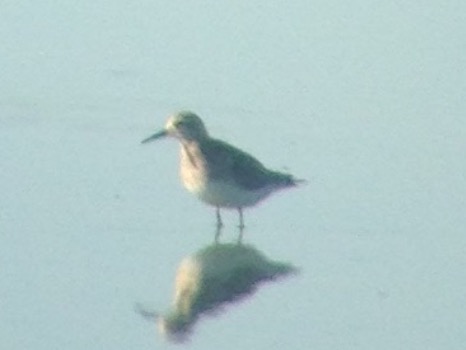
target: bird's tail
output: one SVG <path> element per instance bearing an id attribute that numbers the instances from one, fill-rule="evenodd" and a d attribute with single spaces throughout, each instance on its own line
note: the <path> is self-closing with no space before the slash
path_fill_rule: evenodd
<path id="1" fill-rule="evenodd" d="M 275 180 L 276 182 L 284 187 L 292 187 L 304 184 L 308 183 L 307 182 L 307 180 L 294 178 L 296 177 L 292 176 L 294 175 L 282 173 L 276 172 L 275 175 Z"/>
<path id="2" fill-rule="evenodd" d="M 294 187 L 295 186 L 306 184 L 308 183 L 308 181 L 304 179 L 297 179 L 293 177 L 292 178 L 291 180 Z"/>

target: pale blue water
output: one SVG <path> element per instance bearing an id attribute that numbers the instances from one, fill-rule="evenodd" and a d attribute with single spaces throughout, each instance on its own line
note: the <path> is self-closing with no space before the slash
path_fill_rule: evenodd
<path id="1" fill-rule="evenodd" d="M 301 275 L 262 287 L 253 297 L 212 318 L 199 321 L 190 346 L 194 349 L 294 349 L 463 349 L 466 344 L 465 200 L 466 196 L 465 45 L 466 5 L 452 1 L 417 4 L 331 1 L 259 4 L 205 1 L 189 4 L 181 1 L 132 3 L 119 0 L 73 4 L 10 2 L 1 5 L 0 16 L 0 194 L 0 307 L 0 342 L 5 349 L 148 349 L 173 347 L 132 309 L 137 301 L 165 311 L 170 305 L 175 273 L 179 260 L 212 242 L 215 212 L 186 193 L 178 181 L 177 144 L 170 140 L 142 147 L 138 142 L 163 124 L 169 112 L 189 108 L 201 115 L 212 134 L 251 152 L 271 168 L 285 169 L 310 182 L 302 188 L 277 194 L 263 204 L 245 212 L 246 240 L 274 259 L 292 262 L 301 268 Z M 224 241 L 235 239 L 236 213 L 225 213 Z"/>

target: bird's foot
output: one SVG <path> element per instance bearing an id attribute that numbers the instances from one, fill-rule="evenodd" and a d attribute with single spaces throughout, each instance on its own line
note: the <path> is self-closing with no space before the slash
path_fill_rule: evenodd
<path id="1" fill-rule="evenodd" d="M 239 231 L 237 243 L 240 244 L 242 244 L 244 230 L 245 228 L 245 226 L 242 222 L 239 226 L 238 224 L 238 229 Z"/>
<path id="2" fill-rule="evenodd" d="M 219 239 L 221 234 L 221 232 L 223 228 L 223 223 L 221 222 L 217 222 L 216 227 L 214 239 L 214 243 L 219 243 Z"/>

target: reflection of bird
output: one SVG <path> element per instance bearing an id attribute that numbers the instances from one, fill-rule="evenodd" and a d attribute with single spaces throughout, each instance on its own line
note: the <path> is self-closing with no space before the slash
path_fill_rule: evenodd
<path id="1" fill-rule="evenodd" d="M 244 228 L 242 208 L 254 205 L 265 198 L 271 193 L 280 189 L 296 186 L 301 180 L 295 179 L 292 175 L 270 170 L 251 155 L 220 140 L 210 137 L 201 119 L 194 113 L 187 111 L 183 111 L 171 116 L 166 123 L 165 128 L 142 141 L 142 144 L 168 135 L 177 138 L 181 144 L 181 176 L 184 186 L 202 200 L 207 203 L 216 207 L 217 223 L 219 229 L 222 225 L 219 208 L 237 208 L 239 213 L 239 225 L 240 229 Z"/>
<path id="2" fill-rule="evenodd" d="M 273 280 L 297 272 L 296 268 L 289 264 L 269 260 L 257 250 L 248 245 L 228 244 L 214 244 L 199 251 L 195 254 L 184 259 L 178 269 L 175 284 L 174 307 L 168 314 L 161 316 L 155 312 L 147 311 L 139 306 L 137 311 L 144 317 L 158 320 L 160 331 L 170 339 L 176 341 L 182 341 L 188 336 L 194 324 L 201 315 L 221 310 L 224 305 L 235 301 L 252 293 L 261 282 Z"/>

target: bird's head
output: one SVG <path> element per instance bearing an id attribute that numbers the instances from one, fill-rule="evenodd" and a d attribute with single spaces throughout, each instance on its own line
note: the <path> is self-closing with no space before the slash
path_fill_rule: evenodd
<path id="1" fill-rule="evenodd" d="M 164 129 L 143 140 L 142 143 L 150 142 L 165 136 L 171 136 L 183 141 L 199 141 L 209 136 L 201 118 L 192 112 L 188 111 L 181 111 L 169 117 L 165 125 Z"/>

